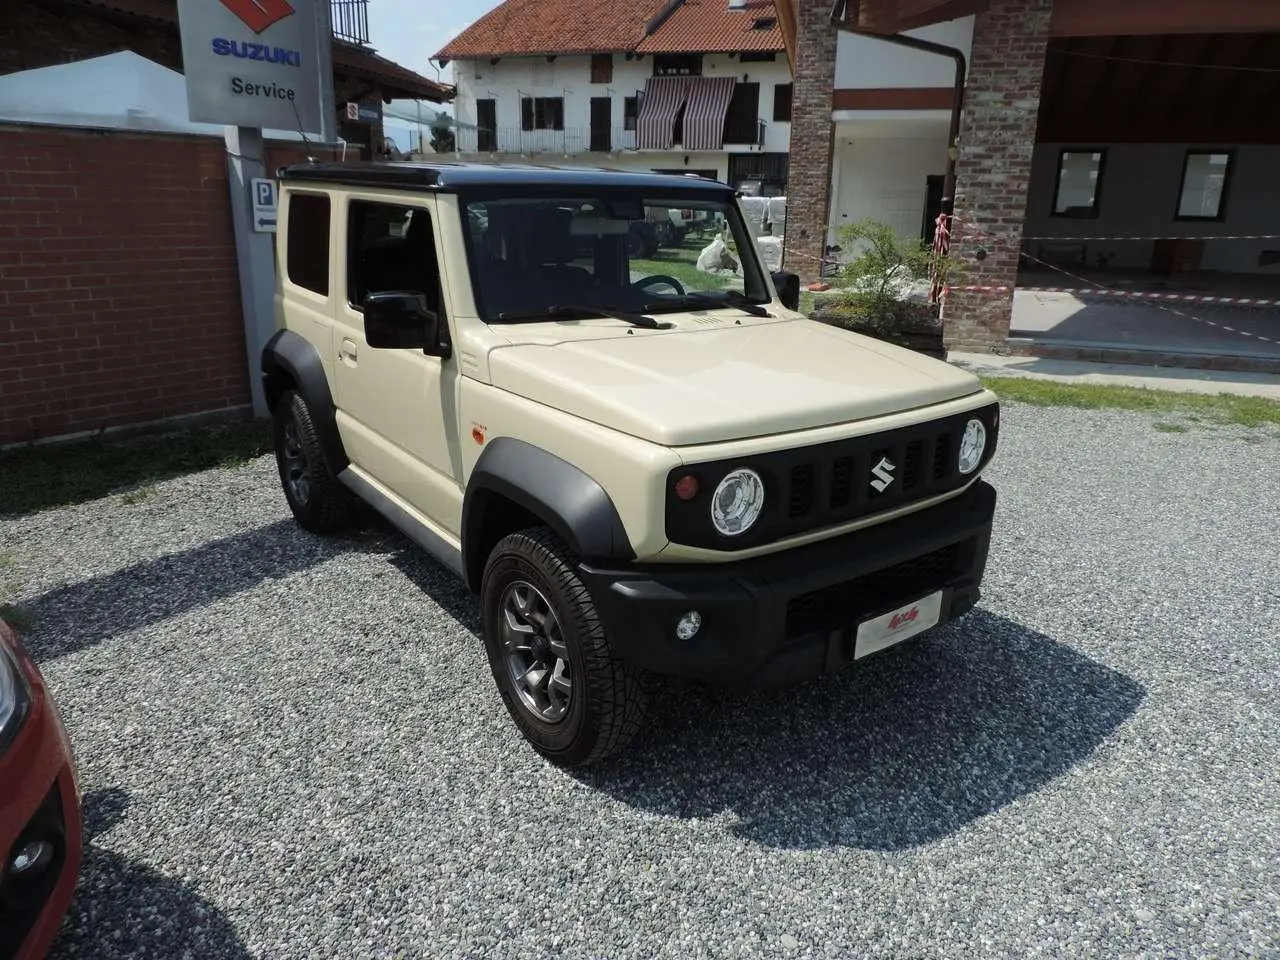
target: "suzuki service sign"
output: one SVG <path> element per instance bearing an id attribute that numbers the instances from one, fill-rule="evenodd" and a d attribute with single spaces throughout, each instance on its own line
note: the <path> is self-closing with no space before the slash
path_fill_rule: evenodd
<path id="1" fill-rule="evenodd" d="M 332 81 L 328 68 L 329 58 L 319 45 L 330 42 L 327 26 L 328 0 L 179 0 L 180 27 L 190 120 L 200 122 L 283 130 L 299 130 L 321 136 L 326 133 L 324 119 L 332 114 Z"/>

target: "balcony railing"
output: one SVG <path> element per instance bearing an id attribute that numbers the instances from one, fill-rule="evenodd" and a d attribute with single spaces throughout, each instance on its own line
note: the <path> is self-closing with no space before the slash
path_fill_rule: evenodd
<path id="1" fill-rule="evenodd" d="M 468 127 L 457 130 L 457 150 L 464 154 L 487 153 L 522 154 L 576 154 L 592 152 L 634 151 L 638 148 L 636 130 L 617 127 L 604 130 L 587 127 L 569 127 L 562 130 L 526 130 L 516 127 L 501 127 L 494 129 Z M 724 140 L 726 147 L 748 145 L 763 148 L 767 124 L 762 119 L 753 126 L 739 125 L 731 129 L 726 125 Z M 677 128 L 672 150 L 683 150 L 681 131 Z"/>
<path id="2" fill-rule="evenodd" d="M 333 37 L 353 44 L 366 45 L 369 41 L 368 10 L 368 0 L 330 0 Z"/>

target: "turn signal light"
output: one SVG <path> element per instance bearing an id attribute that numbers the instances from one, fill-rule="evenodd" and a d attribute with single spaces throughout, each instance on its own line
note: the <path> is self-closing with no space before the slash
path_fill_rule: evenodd
<path id="1" fill-rule="evenodd" d="M 699 487 L 697 478 L 691 475 L 686 475 L 677 480 L 674 486 L 675 493 L 679 499 L 686 501 L 692 500 L 697 495 Z"/>

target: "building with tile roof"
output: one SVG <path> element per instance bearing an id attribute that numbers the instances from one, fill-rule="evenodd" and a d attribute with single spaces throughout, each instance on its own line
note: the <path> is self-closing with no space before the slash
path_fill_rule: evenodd
<path id="1" fill-rule="evenodd" d="M 468 159 L 539 159 L 613 165 L 621 168 L 701 173 L 771 195 L 785 193 L 789 146 L 791 73 L 773 0 L 655 0 L 623 5 L 607 0 L 507 0 L 448 43 L 435 57 L 443 63 L 453 62 L 457 93 L 454 107 L 460 121 L 474 128 L 459 136 L 459 152 Z"/>

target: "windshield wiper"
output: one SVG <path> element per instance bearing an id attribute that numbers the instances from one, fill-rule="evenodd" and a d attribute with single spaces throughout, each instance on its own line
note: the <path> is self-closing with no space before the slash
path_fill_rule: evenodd
<path id="1" fill-rule="evenodd" d="M 503 312 L 498 315 L 497 320 L 501 322 L 516 322 L 526 320 L 569 319 L 583 319 L 605 317 L 616 319 L 638 327 L 649 329 L 669 329 L 674 324 L 658 322 L 655 318 L 646 315 L 581 305 L 552 305 L 543 310 L 524 313 Z"/>
<path id="2" fill-rule="evenodd" d="M 715 307 L 734 307 L 752 316 L 769 317 L 773 316 L 763 306 L 740 292 L 731 290 L 717 293 L 701 292 L 691 292 L 672 298 L 672 303 L 685 303 L 704 304 Z M 645 308 L 651 310 L 656 309 L 657 305 L 646 303 Z"/>

